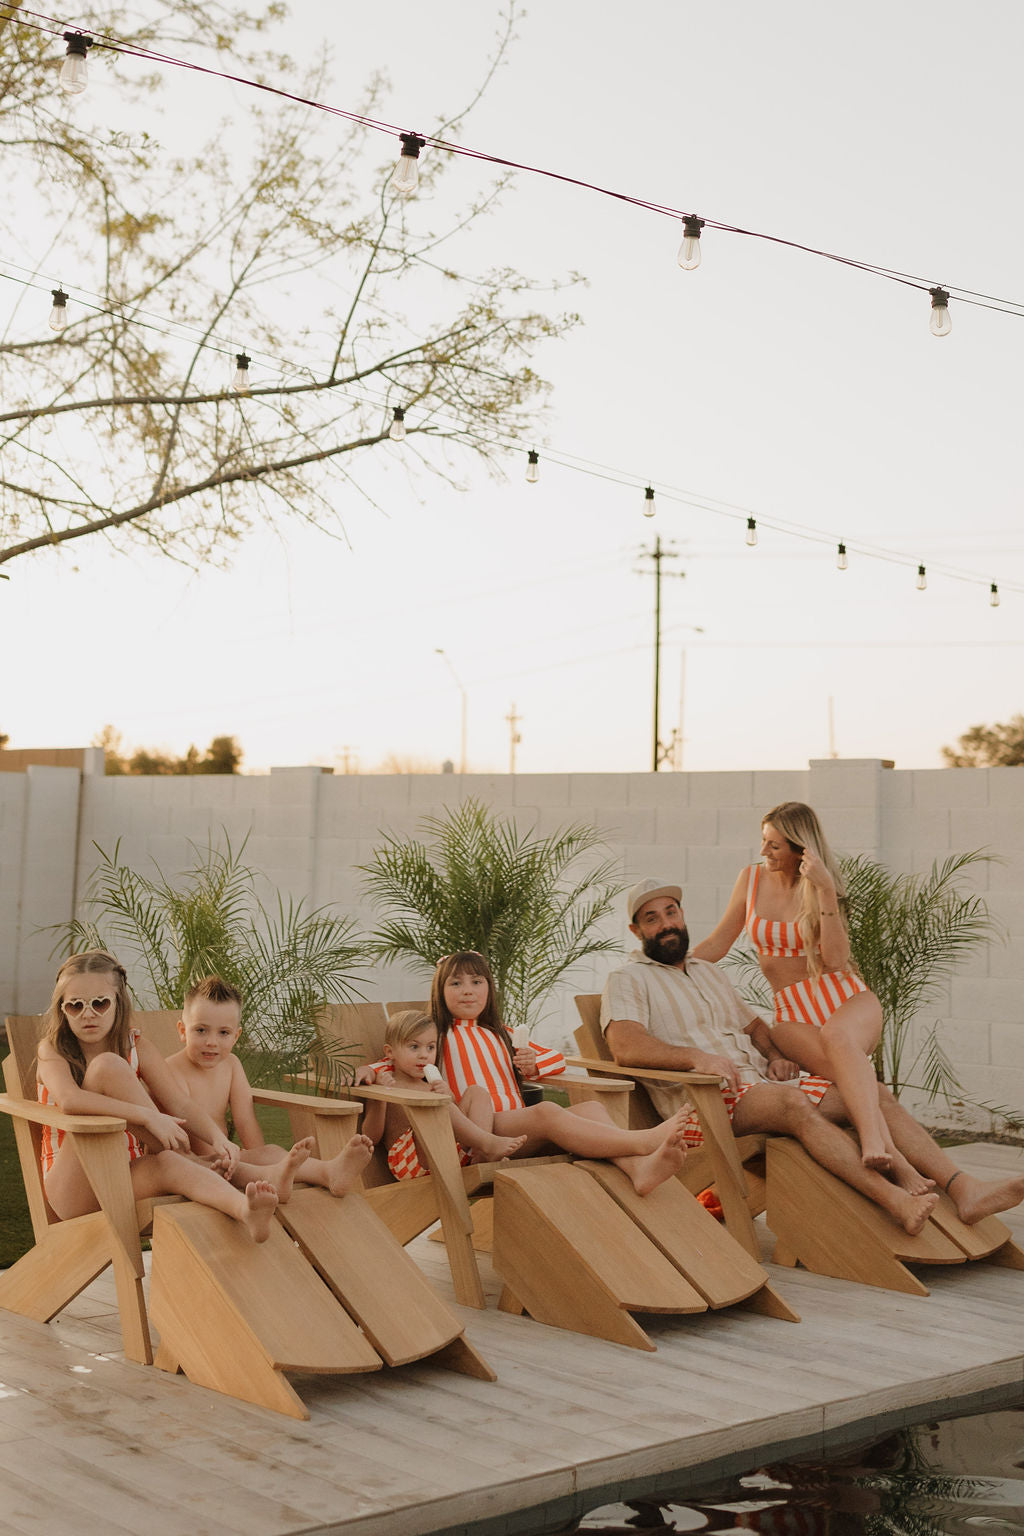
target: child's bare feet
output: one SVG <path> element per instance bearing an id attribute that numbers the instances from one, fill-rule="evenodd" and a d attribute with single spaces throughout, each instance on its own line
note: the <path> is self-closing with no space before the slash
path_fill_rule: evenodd
<path id="1" fill-rule="evenodd" d="M 951 1179 L 946 1190 L 955 1205 L 960 1219 L 968 1225 L 975 1224 L 986 1217 L 1010 1209 L 1024 1201 L 1024 1175 L 995 1182 L 990 1182 L 977 1179 L 961 1171 Z"/>
<path id="2" fill-rule="evenodd" d="M 471 1152 L 471 1160 L 474 1164 L 508 1159 L 521 1149 L 528 1139 L 525 1135 L 516 1137 L 507 1137 L 489 1133 L 482 1133 L 480 1145 Z"/>
<path id="3" fill-rule="evenodd" d="M 273 1184 L 265 1179 L 249 1183 L 245 1189 L 246 1213 L 243 1220 L 255 1242 L 261 1243 L 268 1239 L 278 1201 L 278 1196 Z"/>
<path id="4" fill-rule="evenodd" d="M 646 1195 L 680 1170 L 686 1158 L 687 1150 L 680 1125 L 674 1124 L 675 1116 L 669 1132 L 655 1151 L 644 1156 L 625 1160 L 627 1172 L 638 1194 Z"/>
<path id="5" fill-rule="evenodd" d="M 892 1173 L 892 1160 L 881 1139 L 877 1140 L 862 1140 L 861 1160 L 864 1167 L 880 1173 L 887 1174 Z"/>
<path id="6" fill-rule="evenodd" d="M 892 1211 L 895 1218 L 909 1235 L 914 1236 L 922 1230 L 938 1202 L 939 1196 L 934 1193 L 922 1195 L 910 1195 L 899 1189 Z"/>
<path id="7" fill-rule="evenodd" d="M 362 1172 L 372 1157 L 375 1143 L 362 1133 L 353 1136 L 340 1153 L 324 1164 L 328 1180 L 327 1187 L 333 1196 L 343 1196 L 358 1185 Z"/>
<path id="8" fill-rule="evenodd" d="M 935 1188 L 935 1181 L 920 1174 L 906 1158 L 897 1150 L 891 1154 L 891 1167 L 890 1178 L 905 1192 L 912 1195 L 921 1195 L 929 1193 Z"/>
<path id="9" fill-rule="evenodd" d="M 272 1165 L 267 1169 L 266 1180 L 272 1184 L 277 1193 L 278 1203 L 283 1204 L 289 1200 L 292 1192 L 293 1180 L 313 1151 L 314 1142 L 312 1137 L 306 1137 L 296 1142 L 280 1162 Z"/>

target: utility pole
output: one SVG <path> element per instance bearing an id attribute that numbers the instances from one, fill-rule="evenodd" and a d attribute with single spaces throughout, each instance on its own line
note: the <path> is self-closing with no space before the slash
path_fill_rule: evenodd
<path id="1" fill-rule="evenodd" d="M 459 691 L 461 699 L 460 763 L 459 770 L 460 775 L 465 775 L 467 771 L 468 700 L 467 691 L 458 674 L 450 658 L 444 648 L 436 647 L 435 651 L 444 661 Z"/>
<path id="2" fill-rule="evenodd" d="M 653 742 L 652 753 L 652 771 L 657 772 L 662 763 L 670 758 L 674 750 L 674 740 L 666 745 L 660 742 L 660 682 L 662 561 L 678 559 L 678 554 L 673 546 L 662 547 L 660 535 L 655 537 L 653 550 L 640 550 L 641 560 L 652 560 L 655 583 L 654 630 Z M 682 571 L 667 571 L 665 575 L 671 575 L 683 580 L 686 573 Z"/>
<path id="3" fill-rule="evenodd" d="M 522 739 L 516 728 L 523 718 L 516 713 L 516 706 L 514 701 L 511 705 L 510 712 L 505 719 L 509 726 L 509 774 L 514 774 L 516 770 L 516 748 Z"/>

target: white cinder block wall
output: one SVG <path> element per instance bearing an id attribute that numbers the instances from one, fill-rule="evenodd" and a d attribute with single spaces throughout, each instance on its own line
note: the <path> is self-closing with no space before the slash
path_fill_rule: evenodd
<path id="1" fill-rule="evenodd" d="M 783 799 L 805 800 L 816 808 L 837 851 L 869 854 L 897 870 L 923 872 L 950 853 L 986 847 L 1000 858 L 971 872 L 969 885 L 983 894 L 1006 935 L 963 965 L 919 1025 L 941 1020 L 943 1037 L 970 1098 L 1024 1110 L 1024 768 L 899 771 L 874 760 L 825 760 L 800 771 L 611 775 L 331 776 L 311 768 L 280 769 L 260 777 L 105 777 L 70 769 L 31 766 L 25 773 L 0 774 L 0 1005 L 6 1011 L 37 1011 L 46 1005 L 54 971 L 52 935 L 39 932 L 75 912 L 97 859 L 94 843 L 144 870 L 154 861 L 170 876 L 188 866 L 190 841 L 201 845 L 226 833 L 236 846 L 247 836 L 246 861 L 266 876 L 265 901 L 278 890 L 316 905 L 336 904 L 365 928 L 373 926 L 357 866 L 368 861 L 382 831 L 412 836 L 425 816 L 470 795 L 544 833 L 581 820 L 600 828 L 628 883 L 648 874 L 681 882 L 693 941 L 705 935 L 721 913 L 739 868 L 756 858 L 762 813 Z M 575 1023 L 572 992 L 599 990 L 613 959 L 604 958 L 572 979 L 553 1003 L 541 1032 L 552 1044 L 566 1041 Z M 371 976 L 364 990 L 371 999 L 426 994 L 424 976 L 394 967 Z M 628 941 L 624 919 L 608 925 L 614 937 Z M 964 1118 L 934 1111 L 935 1120 Z"/>

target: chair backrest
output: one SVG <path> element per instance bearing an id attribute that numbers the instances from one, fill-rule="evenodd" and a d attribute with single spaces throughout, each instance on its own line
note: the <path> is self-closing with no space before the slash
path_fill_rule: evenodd
<path id="1" fill-rule="evenodd" d="M 579 1051 L 585 1057 L 610 1061 L 614 1060 L 600 1026 L 600 1017 L 601 995 L 597 994 L 576 995 L 575 1000 L 582 1024 L 573 1032 Z"/>
<path id="2" fill-rule="evenodd" d="M 400 1012 L 414 1010 L 430 1014 L 430 1004 L 429 1000 L 424 1000 L 389 1002 L 385 1004 L 386 1012 L 389 1018 Z"/>
<path id="3" fill-rule="evenodd" d="M 325 1006 L 318 1016 L 318 1028 L 322 1037 L 345 1048 L 354 1066 L 376 1061 L 382 1057 L 387 1016 L 382 1003 L 333 1003 Z"/>
<path id="4" fill-rule="evenodd" d="M 182 1048 L 182 1042 L 178 1033 L 177 1024 L 181 1017 L 181 1008 L 172 1010 L 140 1011 L 133 1012 L 133 1023 L 135 1028 L 139 1029 L 145 1038 L 153 1043 L 165 1058 L 174 1054 Z"/>
<path id="5" fill-rule="evenodd" d="M 7 1016 L 6 1024 L 9 1053 L 3 1063 L 5 1090 L 11 1098 L 36 1100 L 36 1057 L 39 1043 L 45 1031 L 45 1015 Z M 41 1127 L 14 1116 L 13 1125 L 24 1189 L 34 1232 L 37 1241 L 43 1237 L 48 1226 L 58 1221 L 45 1200 L 41 1166 Z"/>

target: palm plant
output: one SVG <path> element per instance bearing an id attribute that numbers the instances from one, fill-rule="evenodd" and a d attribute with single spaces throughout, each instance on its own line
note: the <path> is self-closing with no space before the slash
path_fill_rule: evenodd
<path id="1" fill-rule="evenodd" d="M 521 832 L 512 820 L 493 815 L 482 803 L 470 798 L 460 806 L 422 820 L 423 841 L 387 836 L 364 870 L 367 892 L 383 919 L 371 941 L 372 952 L 384 961 L 413 960 L 430 974 L 441 956 L 462 949 L 476 949 L 487 958 L 495 978 L 500 1014 L 509 1025 L 534 1024 L 553 985 L 586 956 L 619 950 L 619 943 L 594 932 L 623 887 L 613 878 L 617 867 L 612 859 L 580 863 L 603 846 L 594 827 L 574 823 L 545 838 Z"/>
<path id="2" fill-rule="evenodd" d="M 190 845 L 195 856 L 191 868 L 172 881 L 155 865 L 156 877 L 148 877 L 120 861 L 118 841 L 110 855 L 96 845 L 100 861 L 90 877 L 83 904 L 94 915 L 62 925 L 55 952 L 97 947 L 116 953 L 134 980 L 133 994 L 139 1007 L 179 1008 L 189 986 L 204 975 L 217 974 L 239 988 L 243 998 L 240 1053 L 251 1081 L 265 1085 L 306 1069 L 307 1055 L 314 1057 L 318 1086 L 333 1087 L 352 1077 L 344 1052 L 318 1040 L 317 1014 L 327 1001 L 346 1001 L 354 995 L 353 973 L 363 960 L 365 947 L 355 936 L 353 924 L 322 908 L 307 912 L 302 901 L 277 899 L 271 911 L 258 899 L 256 873 L 242 863 L 245 840 L 236 852 L 225 834 L 223 847 Z"/>
<path id="3" fill-rule="evenodd" d="M 964 894 L 957 879 L 970 865 L 989 860 L 992 856 L 977 849 L 933 864 L 928 875 L 897 874 L 867 856 L 839 859 L 845 885 L 851 950 L 867 985 L 883 1006 L 883 1033 L 875 1054 L 876 1071 L 898 1097 L 908 1086 L 926 1092 L 930 1098 L 962 1098 L 962 1090 L 953 1065 L 938 1039 L 938 1025 L 934 1024 L 910 1061 L 912 1019 L 941 994 L 960 961 L 979 945 L 988 941 L 998 930 L 981 896 Z M 754 1005 L 771 1010 L 771 995 L 751 949 L 737 949 L 731 959 Z M 1008 1118 L 1008 1112 L 994 1105 L 979 1106 Z"/>

